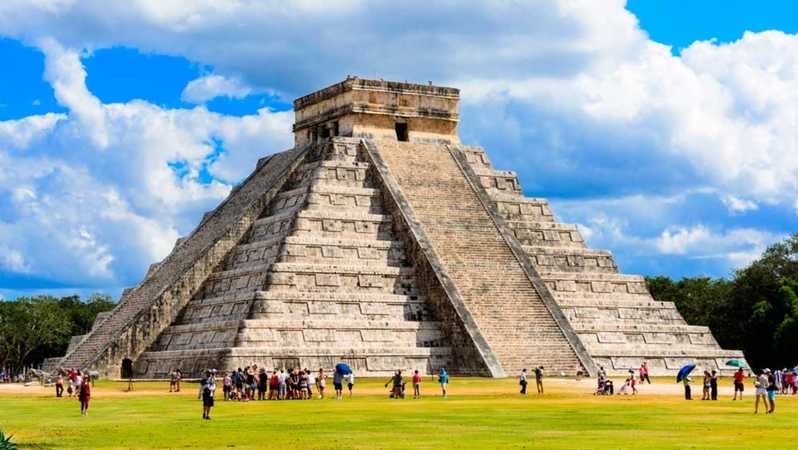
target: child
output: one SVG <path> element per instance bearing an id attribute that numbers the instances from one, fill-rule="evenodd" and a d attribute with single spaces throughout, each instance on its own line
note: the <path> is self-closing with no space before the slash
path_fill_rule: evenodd
<path id="1" fill-rule="evenodd" d="M 422 378 L 418 371 L 419 370 L 415 370 L 412 379 L 413 386 L 414 392 L 413 399 L 420 399 L 421 397 L 421 386 Z"/>

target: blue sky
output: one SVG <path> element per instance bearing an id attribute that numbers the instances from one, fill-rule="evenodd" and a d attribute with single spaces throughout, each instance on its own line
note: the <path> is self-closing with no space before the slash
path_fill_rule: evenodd
<path id="1" fill-rule="evenodd" d="M 133 5 L 110 5 L 97 1 L 28 4 L 11 0 L 0 6 L 0 294 L 6 298 L 45 292 L 56 294 L 102 292 L 118 295 L 122 288 L 138 283 L 150 263 L 165 257 L 178 237 L 191 231 L 205 211 L 213 208 L 253 167 L 259 157 L 290 147 L 291 99 L 351 75 L 454 85 L 463 90 L 461 136 L 465 142 L 484 146 L 498 168 L 517 170 L 527 195 L 549 198 L 560 220 L 578 224 L 592 247 L 612 250 L 623 272 L 674 276 L 727 276 L 772 243 L 798 230 L 798 97 L 798 5 L 784 1 L 585 1 L 539 0 L 502 4 L 476 2 L 468 8 L 420 2 L 398 11 L 388 2 L 285 6 L 277 2 L 170 6 L 152 0 Z"/>

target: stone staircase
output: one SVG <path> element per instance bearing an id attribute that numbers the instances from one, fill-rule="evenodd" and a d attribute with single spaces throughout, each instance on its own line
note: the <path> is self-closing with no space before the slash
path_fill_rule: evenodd
<path id="1" fill-rule="evenodd" d="M 429 239 L 442 264 L 444 272 L 448 274 L 490 349 L 506 374 L 513 374 L 526 367 L 541 365 L 552 371 L 574 373 L 583 367 L 565 335 L 540 296 L 523 267 L 445 145 L 398 142 L 385 140 L 373 143 L 388 172 L 398 185 L 420 227 Z M 514 189 L 514 179 L 503 180 L 493 182 Z"/>
<path id="2" fill-rule="evenodd" d="M 186 373 L 197 374 L 216 359 L 226 368 L 257 364 L 262 367 L 294 366 L 331 368 L 337 361 L 346 360 L 360 375 L 387 375 L 397 368 L 418 369 L 427 374 L 448 363 L 449 353 L 437 320 L 417 288 L 415 269 L 394 229 L 392 216 L 385 212 L 380 191 L 372 183 L 372 167 L 359 156 L 359 140 L 337 138 L 315 147 L 243 239 L 185 307 L 178 320 L 161 334 L 155 344 L 136 363 L 136 371 L 143 376 L 160 377 L 177 365 Z"/>
<path id="3" fill-rule="evenodd" d="M 643 361 L 647 360 L 653 374 L 671 374 L 686 362 L 696 362 L 705 367 L 726 370 L 725 361 L 730 358 L 743 358 L 742 352 L 721 350 L 708 328 L 687 325 L 672 303 L 655 301 L 648 292 L 643 277 L 620 274 L 610 252 L 588 249 L 576 226 L 557 222 L 546 200 L 524 197 L 515 172 L 494 170 L 483 148 L 460 146 L 466 159 L 515 237 L 522 245 L 550 292 L 595 363 L 612 372 L 622 373 L 631 368 L 638 368 Z"/>

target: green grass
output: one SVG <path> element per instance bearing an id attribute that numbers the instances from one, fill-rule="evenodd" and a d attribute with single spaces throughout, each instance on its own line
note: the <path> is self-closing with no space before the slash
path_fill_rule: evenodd
<path id="1" fill-rule="evenodd" d="M 547 380 L 548 391 L 544 396 L 519 397 L 513 380 L 453 379 L 447 400 L 436 396 L 437 384 L 425 382 L 425 399 L 388 400 L 381 380 L 358 380 L 354 399 L 239 403 L 218 401 L 210 421 L 201 421 L 201 403 L 195 398 L 196 385 L 185 385 L 183 394 L 168 394 L 164 383 L 137 383 L 135 392 L 123 394 L 124 384 L 101 382 L 95 390 L 89 417 L 80 418 L 77 400 L 52 398 L 51 392 L 30 388 L 30 392 L 16 393 L 0 390 L 0 429 L 12 435 L 21 448 L 316 448 L 574 448 L 793 448 L 798 438 L 798 398 L 779 397 L 775 416 L 754 415 L 751 391 L 745 401 L 731 402 L 726 384 L 721 389 L 723 399 L 716 402 L 683 401 L 675 390 L 672 394 L 644 393 L 635 397 L 594 397 L 590 393 L 593 381 Z M 669 380 L 655 380 L 655 384 L 673 384 Z"/>

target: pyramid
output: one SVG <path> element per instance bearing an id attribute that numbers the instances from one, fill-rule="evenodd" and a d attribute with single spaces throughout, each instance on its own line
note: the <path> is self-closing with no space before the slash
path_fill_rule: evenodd
<path id="1" fill-rule="evenodd" d="M 521 368 L 541 365 L 554 372 L 595 374 L 600 365 L 610 372 L 623 372 L 647 359 L 653 374 L 670 374 L 687 361 L 722 370 L 728 358 L 743 358 L 742 352 L 722 350 L 707 327 L 688 325 L 672 303 L 654 301 L 641 276 L 620 274 L 610 252 L 588 249 L 576 226 L 557 222 L 545 200 L 525 197 L 515 172 L 494 169 L 483 149 L 460 144 L 457 134 L 459 91 L 454 88 L 351 78 L 295 100 L 294 148 L 260 159 L 254 171 L 214 210 L 206 214 L 192 234 L 178 240 L 170 256 L 150 267 L 142 283 L 125 291 L 116 309 L 97 320 L 89 334 L 75 339 L 64 357 L 47 362 L 50 366 L 92 368 L 112 377 L 162 378 L 175 367 L 194 377 L 207 368 L 228 369 L 241 366 L 330 368 L 340 361 L 348 362 L 360 375 L 385 375 L 400 367 L 430 373 L 445 365 L 454 374 L 501 377 L 515 375 Z"/>

